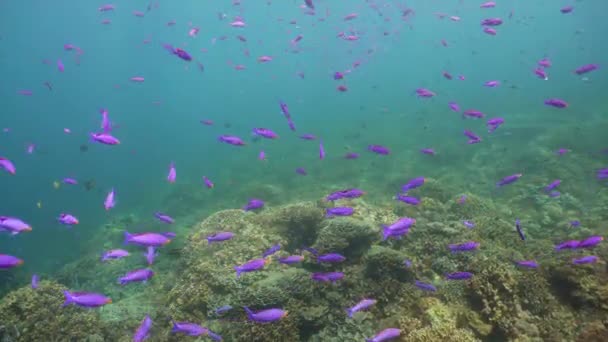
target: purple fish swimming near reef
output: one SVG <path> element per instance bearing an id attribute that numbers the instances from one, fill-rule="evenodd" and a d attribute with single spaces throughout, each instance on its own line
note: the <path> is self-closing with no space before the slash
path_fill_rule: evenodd
<path id="1" fill-rule="evenodd" d="M 404 235 L 408 234 L 411 227 L 416 223 L 415 219 L 407 217 L 402 217 L 392 224 L 388 226 L 384 225 L 382 226 L 383 232 L 383 240 L 387 240 L 389 238 L 399 238 Z"/>
<path id="2" fill-rule="evenodd" d="M 20 233 L 33 231 L 30 225 L 22 220 L 18 218 L 5 216 L 0 216 L 0 232 L 6 231 L 12 235 L 16 235 Z"/>
<path id="3" fill-rule="evenodd" d="M 501 187 L 505 185 L 511 184 L 515 182 L 524 175 L 521 173 L 517 173 L 519 174 L 515 174 L 507 176 L 503 178 L 498 182 L 496 184 L 497 187 Z"/>
<path id="4" fill-rule="evenodd" d="M 33 274 L 31 280 L 31 288 L 34 289 L 38 289 L 39 287 L 39 276 L 37 274 Z"/>
<path id="5" fill-rule="evenodd" d="M 396 328 L 388 328 L 381 331 L 374 336 L 374 337 L 366 339 L 366 342 L 382 342 L 397 338 L 401 335 L 401 330 Z"/>
<path id="6" fill-rule="evenodd" d="M 458 252 L 462 252 L 475 250 L 479 248 L 480 244 L 481 243 L 473 241 L 469 241 L 467 242 L 456 244 L 450 244 L 448 245 L 448 249 L 454 253 Z"/>
<path id="7" fill-rule="evenodd" d="M 560 185 L 562 181 L 558 179 L 556 180 L 555 180 L 545 187 L 544 191 L 548 193 L 550 192 L 556 188 Z"/>
<path id="8" fill-rule="evenodd" d="M 108 133 L 90 133 L 90 136 L 92 140 L 93 141 L 107 145 L 116 145 L 120 144 L 120 142 L 117 138 L 113 136 Z"/>
<path id="9" fill-rule="evenodd" d="M 481 23 L 482 26 L 498 26 L 502 24 L 503 22 L 504 21 L 500 18 L 488 18 L 481 21 Z"/>
<path id="10" fill-rule="evenodd" d="M 237 146 L 242 146 L 246 145 L 245 143 L 240 137 L 228 135 L 222 135 L 218 137 L 218 141 L 232 145 Z"/>
<path id="11" fill-rule="evenodd" d="M 16 174 L 16 169 L 14 165 L 9 159 L 2 157 L 0 157 L 0 169 L 2 169 L 9 173 L 9 174 L 14 175 Z"/>
<path id="12" fill-rule="evenodd" d="M 270 139 L 277 139 L 279 138 L 278 134 L 271 130 L 266 128 L 253 128 L 252 130 L 252 134 L 265 138 Z"/>
<path id="13" fill-rule="evenodd" d="M 342 255 L 337 253 L 327 253 L 329 254 L 318 255 L 317 258 L 317 263 L 322 263 L 320 262 L 329 263 L 339 263 L 345 261 L 346 259 L 347 258 Z"/>
<path id="14" fill-rule="evenodd" d="M 149 336 L 149 332 L 152 326 L 152 320 L 149 315 L 146 315 L 139 326 L 135 332 L 133 336 L 133 342 L 142 342 L 148 338 Z"/>
<path id="15" fill-rule="evenodd" d="M 166 214 L 160 212 L 156 212 L 154 215 L 159 221 L 165 223 L 170 224 L 174 223 L 174 219 L 170 216 Z"/>
<path id="16" fill-rule="evenodd" d="M 300 255 L 290 255 L 290 256 L 279 258 L 279 263 L 285 264 L 288 265 L 299 263 L 303 261 L 304 260 L 304 256 Z"/>
<path id="17" fill-rule="evenodd" d="M 133 282 L 144 282 L 148 280 L 154 276 L 154 272 L 150 269 L 147 268 L 143 269 L 139 269 L 132 271 L 129 272 L 123 276 L 119 278 L 118 277 L 118 282 L 120 285 L 124 285 Z"/>
<path id="18" fill-rule="evenodd" d="M 265 251 L 262 255 L 263 258 L 265 258 L 274 254 L 280 250 L 281 249 L 281 245 L 279 244 L 275 244 Z"/>
<path id="19" fill-rule="evenodd" d="M 257 271 L 262 269 L 271 262 L 271 258 L 262 258 L 258 259 L 254 259 L 249 261 L 239 266 L 235 266 L 234 269 L 236 272 L 236 277 L 239 278 L 242 273 L 247 273 Z"/>
<path id="20" fill-rule="evenodd" d="M 326 154 L 325 151 L 322 139 L 320 139 L 319 142 L 319 159 L 321 160 L 325 159 Z"/>
<path id="21" fill-rule="evenodd" d="M 143 233 L 136 233 L 132 234 L 128 232 L 123 233 L 125 237 L 124 244 L 130 244 L 128 243 L 135 244 L 145 246 L 151 246 L 158 247 L 163 246 L 171 242 L 170 238 L 163 234 L 149 232 Z"/>
<path id="22" fill-rule="evenodd" d="M 104 201 L 104 209 L 107 211 L 114 207 L 116 203 L 115 194 L 114 188 L 113 187 L 107 195 Z"/>
<path id="23" fill-rule="evenodd" d="M 315 281 L 322 282 L 335 282 L 344 278 L 344 273 L 340 272 L 326 272 L 324 273 L 318 272 L 311 274 L 311 279 Z"/>
<path id="24" fill-rule="evenodd" d="M 515 261 L 515 264 L 518 266 L 525 268 L 537 268 L 539 267 L 538 263 L 534 260 L 522 260 L 520 261 Z"/>
<path id="25" fill-rule="evenodd" d="M 404 203 L 407 204 L 415 206 L 419 204 L 420 204 L 420 199 L 419 199 L 415 197 L 399 194 L 397 194 L 395 198 L 395 199 Z"/>
<path id="26" fill-rule="evenodd" d="M 120 259 L 126 257 L 130 255 L 128 251 L 121 249 L 113 249 L 102 253 L 101 260 L 103 262 L 114 259 Z"/>
<path id="27" fill-rule="evenodd" d="M 336 207 L 332 208 L 327 208 L 326 211 L 326 218 L 330 218 L 338 216 L 352 216 L 354 212 L 354 208 L 350 207 Z"/>
<path id="28" fill-rule="evenodd" d="M 349 318 L 352 318 L 355 313 L 361 311 L 361 310 L 365 310 L 369 308 L 377 303 L 377 300 L 373 299 L 369 299 L 365 298 L 360 301 L 352 307 L 347 309 L 346 310 L 347 313 Z"/>
<path id="29" fill-rule="evenodd" d="M 504 118 L 497 117 L 499 118 L 492 118 L 488 120 L 486 125 L 488 129 L 488 133 L 492 133 L 493 132 L 505 122 Z"/>
<path id="30" fill-rule="evenodd" d="M 209 329 L 206 328 L 194 323 L 186 322 L 178 322 L 172 321 L 173 325 L 171 333 L 180 333 L 189 336 L 205 336 L 209 334 Z"/>
<path id="31" fill-rule="evenodd" d="M 74 216 L 70 214 L 65 213 L 61 213 L 57 219 L 59 222 L 60 223 L 69 226 L 75 225 L 79 224 L 79 220 Z"/>
<path id="32" fill-rule="evenodd" d="M 245 211 L 249 211 L 259 209 L 263 207 L 264 207 L 264 201 L 260 199 L 249 199 L 248 203 L 242 209 Z"/>
<path id="33" fill-rule="evenodd" d="M 424 291 L 436 292 L 437 290 L 437 288 L 433 285 L 429 283 L 424 282 L 417 280 L 415 282 L 415 286 Z"/>
<path id="34" fill-rule="evenodd" d="M 7 269 L 19 266 L 23 264 L 24 262 L 23 260 L 11 255 L 4 254 L 0 254 L 0 269 Z"/>
<path id="35" fill-rule="evenodd" d="M 380 145 L 369 145 L 368 148 L 368 150 L 377 154 L 383 155 L 387 155 L 390 154 L 390 149 L 387 148 L 387 147 Z"/>
<path id="36" fill-rule="evenodd" d="M 218 232 L 206 237 L 206 241 L 207 240 L 209 245 L 213 243 L 214 242 L 220 242 L 229 240 L 233 238 L 234 237 L 234 233 L 230 232 Z"/>
<path id="37" fill-rule="evenodd" d="M 410 180 L 404 185 L 402 187 L 402 192 L 406 193 L 409 191 L 424 185 L 425 181 L 425 177 L 417 177 Z"/>
<path id="38" fill-rule="evenodd" d="M 359 189 L 353 188 L 349 188 L 351 189 L 347 189 L 334 192 L 327 196 L 326 199 L 328 201 L 336 201 L 336 200 L 348 198 L 349 199 L 357 198 L 362 196 L 366 193 L 365 192 Z"/>
<path id="39" fill-rule="evenodd" d="M 73 304 L 83 307 L 87 307 L 91 308 L 104 306 L 104 305 L 112 303 L 111 297 L 110 298 L 98 293 L 84 292 L 71 292 L 66 290 L 63 291 L 65 299 L 63 307 Z"/>
<path id="40" fill-rule="evenodd" d="M 148 265 L 150 266 L 154 264 L 155 258 L 157 255 L 156 250 L 154 246 L 147 246 L 146 252 L 144 254 L 145 257 Z"/>
<path id="41" fill-rule="evenodd" d="M 464 130 L 463 134 L 469 138 L 468 143 L 469 144 L 476 144 L 482 141 L 481 137 L 477 136 L 476 134 L 469 130 Z"/>
<path id="42" fill-rule="evenodd" d="M 246 312 L 249 319 L 254 322 L 261 323 L 268 323 L 272 322 L 277 321 L 284 318 L 288 315 L 288 311 L 276 308 L 269 309 L 263 310 L 256 312 L 251 311 L 247 306 L 243 307 Z"/>
<path id="43" fill-rule="evenodd" d="M 446 279 L 451 280 L 464 280 L 471 279 L 473 276 L 473 274 L 469 272 L 454 272 L 452 273 L 446 274 Z"/>
<path id="44" fill-rule="evenodd" d="M 566 249 L 576 249 L 580 242 L 579 240 L 569 240 L 564 242 L 563 242 L 555 246 L 555 250 L 558 251 Z"/>
<path id="45" fill-rule="evenodd" d="M 551 98 L 544 101 L 544 104 L 550 106 L 557 108 L 566 108 L 570 105 L 567 102 L 561 99 L 557 98 Z"/>
<path id="46" fill-rule="evenodd" d="M 601 236 L 592 236 L 580 241 L 575 248 L 577 249 L 582 248 L 592 248 L 596 246 L 604 240 L 605 239 Z"/>
<path id="47" fill-rule="evenodd" d="M 599 259 L 597 256 L 591 255 L 589 256 L 585 256 L 573 259 L 572 262 L 574 264 L 580 265 L 581 264 L 589 264 L 596 263 L 600 260 Z"/>

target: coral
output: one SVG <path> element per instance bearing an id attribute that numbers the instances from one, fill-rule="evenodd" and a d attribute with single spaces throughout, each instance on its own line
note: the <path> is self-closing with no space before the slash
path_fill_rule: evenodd
<path id="1" fill-rule="evenodd" d="M 252 222 L 264 227 L 269 226 L 276 227 L 277 232 L 283 236 L 288 242 L 285 247 L 287 249 L 294 249 L 312 245 L 317 237 L 319 226 L 324 217 L 324 209 L 320 207 L 314 202 L 301 202 L 290 205 L 280 207 L 264 213 L 264 214 L 252 219 Z"/>
<path id="2" fill-rule="evenodd" d="M 0 337 L 15 341 L 48 341 L 53 340 L 72 341 L 103 340 L 104 336 L 108 338 L 106 328 L 100 318 L 97 310 L 90 310 L 72 306 L 61 308 L 64 301 L 63 291 L 67 289 L 58 283 L 47 281 L 41 281 L 37 290 L 26 287 L 15 290 L 6 295 L 0 302 L 0 325 L 4 327 L 4 332 L 0 328 Z"/>
<path id="3" fill-rule="evenodd" d="M 602 342 L 608 340 L 608 321 L 594 321 L 586 324 L 583 328 L 579 335 L 577 336 L 576 341 L 585 342 Z"/>
<path id="4" fill-rule="evenodd" d="M 352 218 L 334 218 L 323 222 L 316 240 L 314 247 L 323 251 L 341 253 L 350 259 L 361 257 L 369 247 L 373 241 L 379 238 L 379 234 L 378 229 L 368 222 L 359 220 Z"/>
<path id="5" fill-rule="evenodd" d="M 426 342 L 437 341 L 459 341 L 457 342 L 479 341 L 474 336 L 471 331 L 457 327 L 457 312 L 455 312 L 449 307 L 436 298 L 431 297 L 421 298 L 420 307 L 423 313 L 422 318 L 427 322 L 426 326 L 420 328 L 419 326 L 413 329 L 403 330 L 405 334 L 403 340 L 408 341 Z"/>
<path id="6" fill-rule="evenodd" d="M 471 219 L 476 217 L 485 215 L 494 211 L 491 202 L 484 200 L 476 195 L 469 193 L 465 193 L 466 197 L 466 200 L 463 204 L 459 202 L 460 196 L 451 198 L 448 203 L 449 207 L 448 212 L 451 218 L 455 220 L 464 220 Z"/>
<path id="7" fill-rule="evenodd" d="M 376 279 L 391 277 L 398 280 L 403 281 L 412 280 L 412 275 L 403 264 L 405 257 L 397 251 L 387 247 L 379 246 L 372 246 L 364 257 L 365 272 L 365 276 L 369 278 Z"/>
<path id="8" fill-rule="evenodd" d="M 263 324 L 246 321 L 244 317 L 241 321 L 231 322 L 229 328 L 225 330 L 223 336 L 225 341 L 246 342 L 295 342 L 302 341 L 299 336 L 299 332 L 296 319 L 292 318 L 290 313 L 288 316 L 276 322 Z"/>

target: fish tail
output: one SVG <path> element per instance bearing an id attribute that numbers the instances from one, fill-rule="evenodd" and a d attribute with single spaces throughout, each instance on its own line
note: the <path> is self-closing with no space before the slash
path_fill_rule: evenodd
<path id="1" fill-rule="evenodd" d="M 386 241 L 390 235 L 390 231 L 388 227 L 383 225 L 382 227 L 383 229 L 383 241 Z"/>
<path id="2" fill-rule="evenodd" d="M 236 266 L 234 268 L 236 271 L 236 278 L 239 278 L 241 273 L 241 271 L 240 267 Z"/>
<path id="3" fill-rule="evenodd" d="M 62 306 L 63 307 L 67 306 L 73 303 L 74 302 L 73 298 L 71 294 L 68 290 L 64 290 L 66 291 L 63 291 L 65 298 L 65 300 Z"/>
<path id="4" fill-rule="evenodd" d="M 346 311 L 349 318 L 352 318 L 354 313 L 351 309 L 345 309 L 345 311 Z"/>
<path id="5" fill-rule="evenodd" d="M 130 239 L 131 239 L 132 235 L 129 232 L 125 231 L 124 236 L 124 244 L 128 244 Z"/>

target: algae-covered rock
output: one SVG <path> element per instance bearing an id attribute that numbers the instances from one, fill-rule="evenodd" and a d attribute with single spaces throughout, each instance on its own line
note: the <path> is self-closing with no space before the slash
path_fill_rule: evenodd
<path id="1" fill-rule="evenodd" d="M 62 307 L 64 300 L 63 291 L 68 289 L 57 283 L 49 281 L 41 281 L 37 290 L 30 287 L 25 287 L 12 291 L 0 300 L 0 325 L 4 327 L 4 331 L 0 330 L 0 337 L 10 341 L 75 341 L 102 340 L 106 333 L 104 323 L 100 320 L 98 310 L 103 310 L 103 308 L 93 310 L 74 306 Z"/>
<path id="2" fill-rule="evenodd" d="M 320 250 L 330 252 L 341 253 L 350 259 L 361 257 L 369 248 L 373 241 L 379 238 L 378 229 L 374 227 L 371 223 L 351 218 L 337 218 L 324 221 L 316 240 L 314 247 Z"/>

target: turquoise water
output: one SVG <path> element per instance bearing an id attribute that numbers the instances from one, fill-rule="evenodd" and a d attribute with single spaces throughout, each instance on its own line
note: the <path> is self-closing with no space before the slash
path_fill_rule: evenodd
<path id="1" fill-rule="evenodd" d="M 352 187 L 364 188 L 369 205 L 397 207 L 393 198 L 403 183 L 419 175 L 435 180 L 445 202 L 466 193 L 492 201 L 511 221 L 520 216 L 539 228 L 538 238 L 551 245 L 572 234 L 563 227 L 569 220 L 580 219 L 590 235 L 606 234 L 606 182 L 597 179 L 596 170 L 608 167 L 608 147 L 605 91 L 608 87 L 605 68 L 608 53 L 602 41 L 608 26 L 599 13 L 606 13 L 608 5 L 600 1 L 522 3 L 517 1 L 497 1 L 497 7 L 481 10 L 479 1 L 316 1 L 314 16 L 298 1 L 243 1 L 236 5 L 229 1 L 117 2 L 115 11 L 99 12 L 100 3 L 29 1 L 0 3 L 0 98 L 3 105 L 0 117 L 0 155 L 16 164 L 16 175 L 0 172 L 0 215 L 22 218 L 34 228 L 30 233 L 0 236 L 0 253 L 17 256 L 26 262 L 20 267 L 0 272 L 0 294 L 28 285 L 32 273 L 54 280 L 67 265 L 122 245 L 122 231 L 176 231 L 175 249 L 185 246 L 197 223 L 218 210 L 242 208 L 252 196 L 266 200 L 266 210 L 301 201 L 316 201 L 336 190 Z M 561 217 L 539 223 L 546 200 L 541 189 L 556 178 L 562 179 L 561 196 L 551 203 L 564 209 Z M 107 108 L 121 145 L 109 146 L 92 142 L 88 134 L 100 131 L 100 108 Z M 463 119 L 447 106 L 453 100 L 463 109 L 478 109 L 487 115 L 483 120 Z M 496 16 L 504 19 L 495 36 L 484 33 L 479 21 Z M 253 127 L 269 127 L 281 136 L 276 140 L 252 138 Z M 78 216 L 80 223 L 71 229 L 56 222 L 62 211 Z M 548 81 L 534 75 L 538 60 L 551 59 Z M 194 60 L 187 62 L 163 49 L 163 43 L 183 48 Z M 219 143 L 221 134 L 239 135 L 248 145 L 240 147 Z M 518 182 L 497 190 L 495 182 L 516 172 L 525 174 Z M 306 132 L 322 138 L 327 157 L 319 160 L 319 142 L 299 139 Z M 116 189 L 117 205 L 106 212 L 102 203 L 110 188 Z M 152 216 L 157 210 L 171 215 L 177 222 L 168 228 Z M 502 116 L 506 122 L 492 134 L 487 133 L 486 120 Z M 278 101 L 287 103 L 297 131 L 290 131 Z M 468 145 L 462 130 L 469 129 L 482 137 L 482 143 Z M 371 143 L 389 147 L 390 155 L 378 155 L 366 150 Z M 581 76 L 572 71 L 589 63 L 599 64 L 599 69 Z M 562 109 L 543 104 L 549 98 L 562 98 L 570 105 Z M 177 166 L 177 181 L 171 185 L 166 179 L 171 161 Z M 414 90 L 427 87 L 437 95 L 419 99 Z M 52 185 L 66 177 L 78 179 L 79 185 Z M 243 29 L 230 26 L 238 15 L 247 23 Z M 207 176 L 216 184 L 212 190 L 205 187 L 201 176 Z M 346 152 L 360 152 L 360 159 L 344 160 Z M 350 42 L 339 37 L 340 31 L 359 37 Z M 74 44 L 83 52 L 66 51 L 63 44 Z M 482 85 L 492 79 L 502 83 L 494 89 Z M 560 158 L 554 152 L 561 147 L 572 151 Z M 434 148 L 436 156 L 419 153 L 421 148 Z M 562 15 L 559 8 L 572 4 L 573 12 Z M 195 37 L 187 35 L 191 25 L 201 29 Z M 258 56 L 273 56 L 272 62 L 259 63 Z M 141 84 L 129 80 L 134 75 L 146 78 Z M 342 20 L 349 13 L 359 14 L 353 21 Z M 307 176 L 295 174 L 298 167 L 306 168 Z M 332 78 L 337 71 L 344 73 L 343 81 Z M 36 145 L 33 154 L 26 153 L 27 144 Z M 57 59 L 65 65 L 63 73 L 57 69 Z M 299 35 L 304 38 L 295 45 L 289 42 Z M 18 93 L 25 89 L 33 91 L 30 97 Z M 133 16 L 133 11 L 144 11 L 145 17 Z M 445 71 L 454 76 L 450 81 L 441 74 Z M 215 123 L 209 127 L 200 123 L 207 119 Z M 402 18 L 407 7 L 415 12 Z M 344 85 L 349 89 L 340 93 L 337 86 Z M 267 160 L 257 159 L 263 149 Z M 247 69 L 235 70 L 236 63 Z"/>

